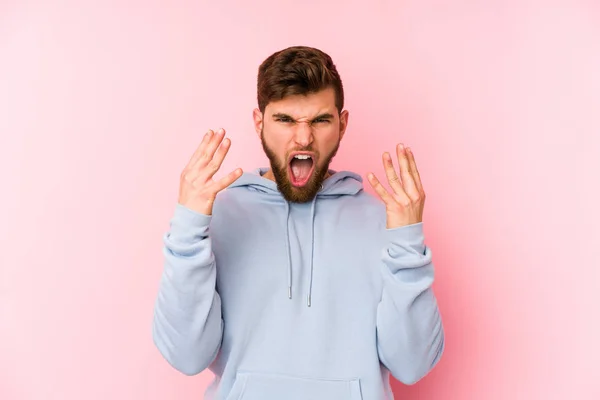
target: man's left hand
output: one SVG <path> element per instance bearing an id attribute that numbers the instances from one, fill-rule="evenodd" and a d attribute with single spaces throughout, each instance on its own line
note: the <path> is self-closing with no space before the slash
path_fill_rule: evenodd
<path id="1" fill-rule="evenodd" d="M 384 169 L 390 186 L 394 192 L 389 193 L 372 172 L 368 174 L 369 181 L 374 190 L 386 205 L 387 223 L 387 228 L 392 229 L 417 223 L 422 222 L 422 218 L 425 200 L 425 195 L 415 161 L 414 156 L 410 148 L 405 148 L 402 144 L 398 144 L 396 150 L 399 167 L 400 176 L 397 174 L 393 164 L 391 155 L 386 151 L 382 157 Z"/>

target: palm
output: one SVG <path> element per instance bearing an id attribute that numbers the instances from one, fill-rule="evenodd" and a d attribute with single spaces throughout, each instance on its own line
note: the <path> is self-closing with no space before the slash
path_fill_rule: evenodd
<path id="1" fill-rule="evenodd" d="M 368 174 L 369 181 L 377 194 L 385 204 L 387 217 L 387 228 L 391 229 L 422 222 L 423 212 L 425 200 L 425 194 L 413 154 L 410 148 L 405 148 L 401 143 L 397 147 L 397 154 L 400 176 L 395 171 L 391 156 L 387 152 L 383 154 L 383 164 L 389 184 L 392 189 L 392 193 L 388 192 L 373 173 Z"/>

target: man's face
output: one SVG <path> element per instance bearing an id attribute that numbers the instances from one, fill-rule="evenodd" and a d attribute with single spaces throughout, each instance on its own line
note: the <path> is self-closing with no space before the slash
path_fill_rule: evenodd
<path id="1" fill-rule="evenodd" d="M 264 176 L 276 182 L 279 190 L 286 200 L 293 202 L 307 202 L 312 200 L 319 190 L 324 180 L 329 176 L 328 171 L 330 163 L 337 151 L 347 125 L 348 117 L 347 110 L 339 114 L 335 105 L 335 93 L 332 87 L 312 94 L 290 96 L 278 101 L 268 103 L 263 115 L 258 109 L 254 111 L 255 128 L 261 139 L 262 145 L 271 165 L 271 170 Z"/>

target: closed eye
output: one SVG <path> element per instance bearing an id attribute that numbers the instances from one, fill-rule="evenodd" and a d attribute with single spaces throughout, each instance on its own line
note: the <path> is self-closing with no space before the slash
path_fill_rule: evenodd
<path id="1" fill-rule="evenodd" d="M 288 124 L 297 122 L 290 116 L 283 114 L 276 114 L 272 116 L 275 122 Z M 317 124 L 321 125 L 326 124 L 330 124 L 332 119 L 331 114 L 326 114 L 321 116 L 317 116 L 314 120 L 310 121 L 310 124 Z"/>

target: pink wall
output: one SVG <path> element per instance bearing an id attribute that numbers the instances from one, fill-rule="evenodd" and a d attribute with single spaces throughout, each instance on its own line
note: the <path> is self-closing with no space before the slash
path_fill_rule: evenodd
<path id="1" fill-rule="evenodd" d="M 598 184 L 600 180 L 600 6 L 594 1 L 421 1 L 271 2 L 114 1 L 4 1 L 0 3 L 0 222 L 0 400 L 40 399 L 199 399 L 211 375 L 207 373 L 189 379 L 170 368 L 152 345 L 150 326 L 154 299 L 162 266 L 161 239 L 176 202 L 178 175 L 206 129 L 225 126 L 234 142 L 225 169 L 266 164 L 251 123 L 257 65 L 271 52 L 293 44 L 315 45 L 332 54 L 345 81 L 351 124 L 334 167 L 381 171 L 379 155 L 401 140 L 414 148 L 428 195 L 425 217 L 426 234 L 437 266 L 436 288 L 447 332 L 447 350 L 437 369 L 412 388 L 395 385 L 399 399 L 600 399 L 600 252 Z"/>

